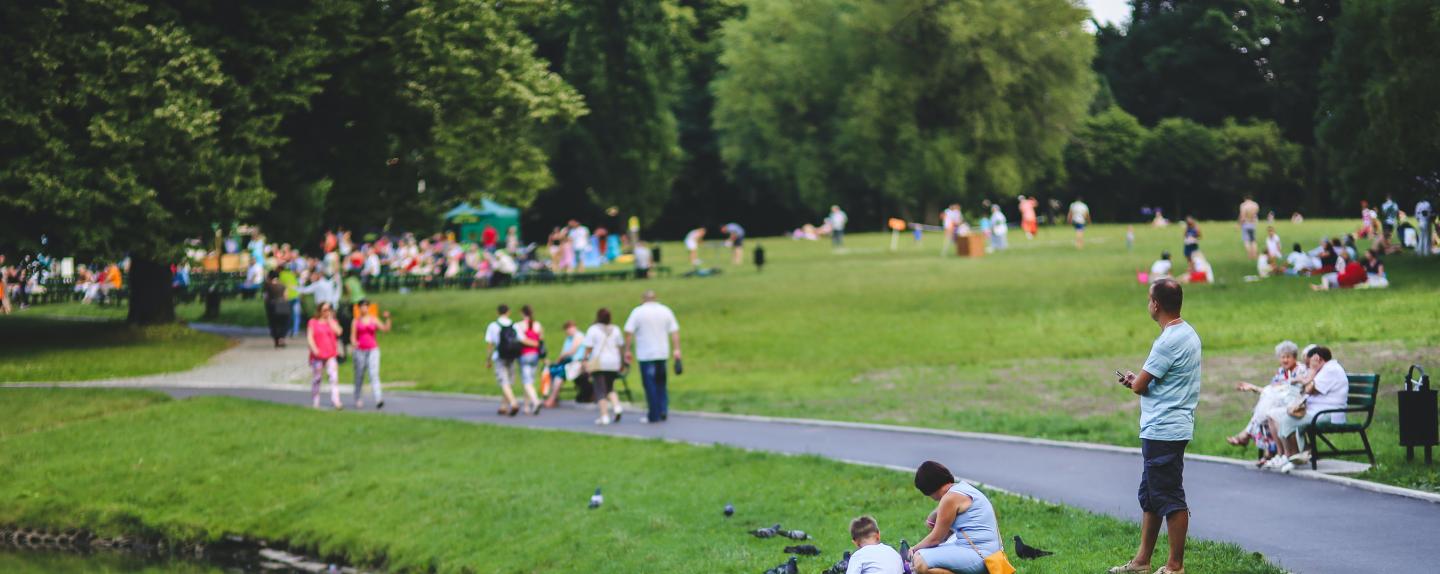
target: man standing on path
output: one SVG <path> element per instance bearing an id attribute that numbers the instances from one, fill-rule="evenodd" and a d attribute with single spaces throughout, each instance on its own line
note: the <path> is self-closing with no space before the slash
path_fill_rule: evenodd
<path id="1" fill-rule="evenodd" d="M 1238 224 L 1242 233 L 1242 237 L 1248 257 L 1253 260 L 1257 258 L 1257 251 L 1256 232 L 1258 220 L 1259 205 L 1248 194 L 1239 206 Z"/>
<path id="2" fill-rule="evenodd" d="M 624 324 L 626 356 L 626 363 L 638 361 L 647 403 L 648 413 L 641 423 L 656 423 L 665 421 L 668 417 L 667 359 L 674 357 L 679 374 L 681 357 L 679 327 L 673 310 L 658 302 L 654 290 L 647 290 L 643 295 L 642 304 L 633 310 Z"/>
<path id="3" fill-rule="evenodd" d="M 1076 232 L 1075 241 L 1075 245 L 1077 249 L 1083 248 L 1084 240 L 1084 232 L 1085 228 L 1091 221 L 1090 211 L 1087 205 L 1083 202 L 1083 198 L 1077 197 L 1069 207 L 1068 218 L 1073 225 Z"/>
<path id="4" fill-rule="evenodd" d="M 520 406 L 512 391 L 516 363 L 521 351 L 519 336 L 509 315 L 510 308 L 505 304 L 500 304 L 497 309 L 497 319 L 487 326 L 484 339 L 487 344 L 486 365 L 487 369 L 493 368 L 497 382 L 501 389 L 506 403 L 498 411 L 500 415 L 514 416 L 520 412 Z"/>
<path id="5" fill-rule="evenodd" d="M 1127 371 L 1118 382 L 1141 397 L 1140 433 L 1143 468 L 1138 497 L 1143 514 L 1141 543 L 1135 556 L 1125 564 L 1108 569 L 1110 574 L 1147 573 L 1163 519 L 1168 528 L 1170 549 L 1167 564 L 1156 570 L 1154 574 L 1184 574 L 1183 562 L 1189 515 L 1183 487 L 1184 451 L 1193 434 L 1195 409 L 1201 382 L 1201 341 L 1194 329 L 1181 318 L 1183 295 L 1181 287 L 1175 280 L 1165 279 L 1150 285 L 1149 314 L 1162 329 L 1139 375 Z"/>
<path id="6" fill-rule="evenodd" d="M 845 227 L 848 222 L 848 215 L 837 205 L 832 205 L 830 215 L 826 218 L 830 224 L 832 244 L 833 248 L 842 248 Z"/>

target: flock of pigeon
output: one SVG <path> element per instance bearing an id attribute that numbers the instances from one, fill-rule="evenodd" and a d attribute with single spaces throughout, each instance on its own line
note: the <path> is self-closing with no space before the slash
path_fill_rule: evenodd
<path id="1" fill-rule="evenodd" d="M 816 556 L 821 554 L 821 550 L 812 544 L 784 546 L 783 552 L 791 555 L 787 561 L 767 570 L 762 574 L 798 574 L 797 555 Z M 777 523 L 772 526 L 748 531 L 752 536 L 762 539 L 780 537 L 800 541 L 812 539 L 804 530 L 783 530 L 781 524 Z M 1034 559 L 1052 555 L 1054 553 L 1027 545 L 1018 535 L 1014 537 L 1016 556 L 1022 559 Z M 843 574 L 847 572 L 851 552 L 845 551 L 839 560 L 821 574 Z M 907 540 L 902 539 L 897 552 L 901 555 L 906 574 L 911 572 L 911 549 Z M 588 509 L 594 509 L 603 505 L 604 499 L 600 487 L 597 487 L 589 502 Z M 725 518 L 731 518 L 735 513 L 734 505 L 726 503 L 722 512 Z"/>

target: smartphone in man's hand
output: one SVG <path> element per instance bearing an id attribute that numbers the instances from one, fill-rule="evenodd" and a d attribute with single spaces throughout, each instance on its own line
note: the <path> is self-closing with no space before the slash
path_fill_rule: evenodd
<path id="1" fill-rule="evenodd" d="M 1127 374 L 1116 368 L 1115 373 L 1120 384 L 1128 388 L 1132 388 L 1132 385 Z"/>

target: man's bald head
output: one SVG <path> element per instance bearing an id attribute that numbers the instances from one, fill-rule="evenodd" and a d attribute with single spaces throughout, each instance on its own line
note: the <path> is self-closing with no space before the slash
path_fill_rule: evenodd
<path id="1" fill-rule="evenodd" d="M 646 290 L 641 297 L 644 302 L 652 302 L 657 300 L 657 296 L 654 290 Z"/>

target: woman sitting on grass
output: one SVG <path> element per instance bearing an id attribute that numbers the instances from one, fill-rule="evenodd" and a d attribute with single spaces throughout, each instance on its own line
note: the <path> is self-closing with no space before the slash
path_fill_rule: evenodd
<path id="1" fill-rule="evenodd" d="M 915 574 L 985 574 L 987 570 L 984 558 L 999 554 L 995 559 L 1005 561 L 1003 545 L 994 508 L 984 493 L 969 484 L 957 480 L 949 470 L 938 462 L 926 461 L 915 472 L 915 486 L 921 493 L 939 502 L 927 523 L 932 527 L 932 531 L 913 547 L 912 560 Z"/>
<path id="2" fill-rule="evenodd" d="M 1268 385 L 1262 388 L 1243 381 L 1236 385 L 1236 390 L 1255 393 L 1259 395 L 1252 412 L 1252 417 L 1240 434 L 1226 438 L 1229 444 L 1237 446 L 1247 446 L 1252 439 L 1263 454 L 1258 464 L 1263 465 L 1278 452 L 1279 448 L 1268 424 L 1271 412 L 1294 404 L 1300 397 L 1302 381 L 1307 376 L 1307 368 L 1298 362 L 1299 350 L 1296 344 L 1287 340 L 1275 346 L 1275 353 L 1280 366 Z"/>

